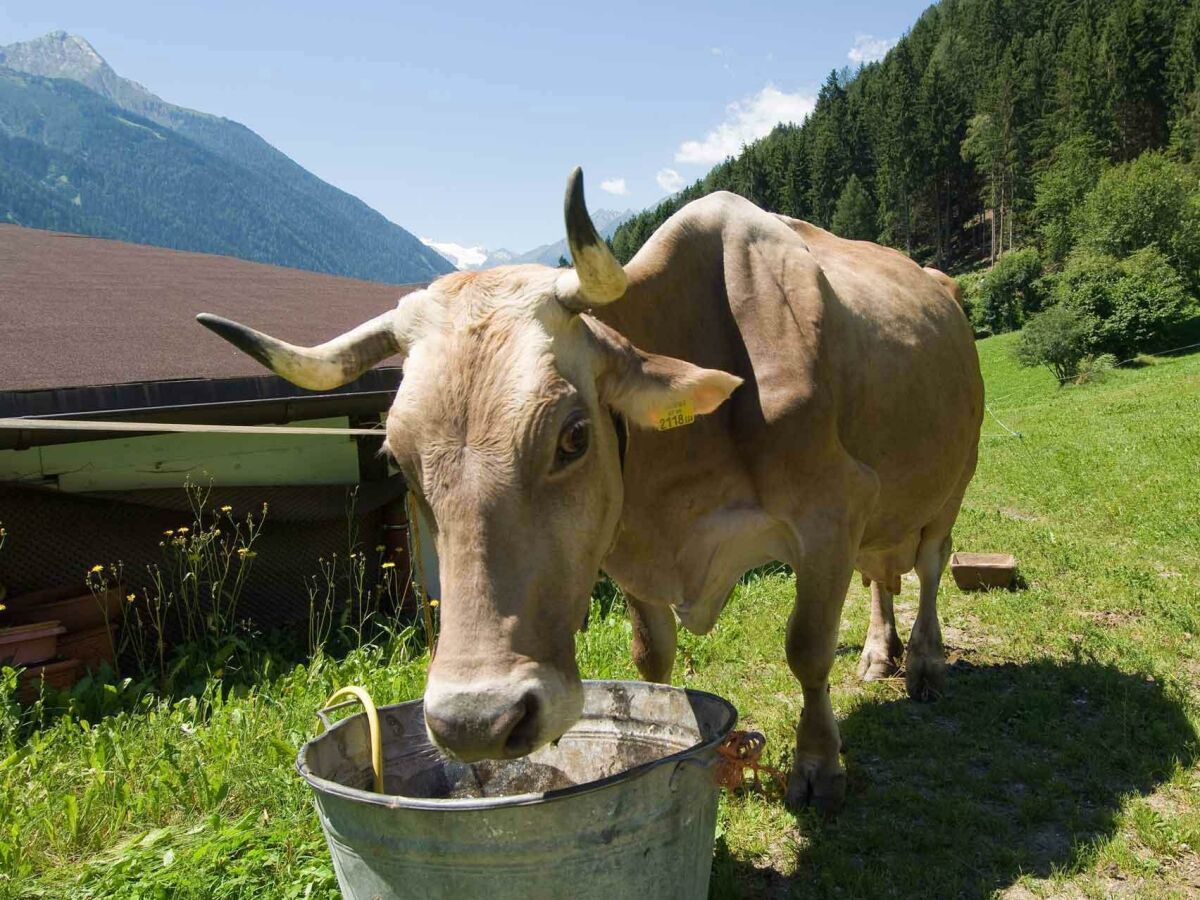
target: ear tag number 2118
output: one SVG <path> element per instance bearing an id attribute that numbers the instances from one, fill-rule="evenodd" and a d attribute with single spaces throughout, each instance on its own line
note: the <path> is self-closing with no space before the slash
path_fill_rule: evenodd
<path id="1" fill-rule="evenodd" d="M 693 406 L 690 402 L 685 400 L 668 407 L 659 412 L 656 427 L 658 431 L 664 431 L 692 424 L 695 420 L 695 411 Z"/>

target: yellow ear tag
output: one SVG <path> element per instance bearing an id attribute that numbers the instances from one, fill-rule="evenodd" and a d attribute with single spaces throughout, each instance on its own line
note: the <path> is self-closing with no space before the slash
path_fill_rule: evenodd
<path id="1" fill-rule="evenodd" d="M 692 424 L 695 420 L 695 409 L 690 401 L 685 400 L 668 407 L 658 413 L 656 427 L 658 431 L 664 431 Z"/>

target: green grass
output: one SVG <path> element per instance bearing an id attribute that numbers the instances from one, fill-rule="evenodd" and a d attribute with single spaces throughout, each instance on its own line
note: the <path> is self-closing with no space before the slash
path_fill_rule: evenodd
<path id="1" fill-rule="evenodd" d="M 867 622 L 867 593 L 855 584 L 845 608 L 832 697 L 843 728 L 849 787 L 845 811 L 833 821 L 789 813 L 776 801 L 751 794 L 722 799 L 712 889 L 714 897 L 1195 896 L 1200 890 L 1200 692 L 1200 354 L 1115 372 L 1103 383 L 1059 389 L 1045 370 L 1021 370 L 1009 358 L 1013 335 L 979 343 L 991 406 L 977 475 L 956 530 L 956 547 L 1017 554 L 1024 590 L 966 595 L 945 581 L 940 612 L 951 666 L 947 695 L 928 705 L 909 702 L 899 681 L 863 685 L 853 674 Z M 385 653 L 370 649 L 262 678 L 258 688 L 167 704 L 144 701 L 93 722 L 63 717 L 32 732 L 15 732 L 11 709 L 0 752 L 0 894 L 48 897 L 326 897 L 337 889 L 306 789 L 293 772 L 294 749 L 314 730 L 312 712 L 336 684 L 365 683 L 381 703 L 420 695 L 425 662 L 398 644 Z M 794 590 L 789 575 L 762 574 L 746 579 L 711 635 L 682 637 L 674 682 L 726 695 L 739 707 L 743 725 L 766 733 L 771 761 L 784 763 L 800 708 L 800 693 L 783 659 L 783 631 Z M 579 640 L 581 666 L 589 677 L 632 677 L 628 623 L 618 614 L 594 620 Z M 904 633 L 915 612 L 915 583 L 907 580 L 896 605 Z"/>

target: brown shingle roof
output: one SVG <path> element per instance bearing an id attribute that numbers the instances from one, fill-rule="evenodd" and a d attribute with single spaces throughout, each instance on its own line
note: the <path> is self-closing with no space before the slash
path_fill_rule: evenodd
<path id="1" fill-rule="evenodd" d="M 345 331 L 393 306 L 399 297 L 419 287 L 368 282 L 243 261 L 223 256 L 178 251 L 0 224 L 0 392 L 192 378 L 220 378 L 265 374 L 260 365 L 193 321 L 199 311 L 230 317 L 294 343 L 313 344 Z"/>

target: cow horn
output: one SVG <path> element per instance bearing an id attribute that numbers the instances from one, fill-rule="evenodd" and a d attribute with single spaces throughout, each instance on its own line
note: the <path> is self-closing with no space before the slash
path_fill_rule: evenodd
<path id="1" fill-rule="evenodd" d="M 572 271 L 564 273 L 560 278 L 557 291 L 560 302 L 571 312 L 578 313 L 592 307 L 605 305 L 618 299 L 625 293 L 627 281 L 625 271 L 596 230 L 585 205 L 582 170 L 577 166 L 568 178 L 564 207 L 567 239 L 574 267 Z"/>
<path id="2" fill-rule="evenodd" d="M 329 390 L 349 383 L 380 361 L 405 349 L 398 321 L 398 308 L 374 318 L 346 333 L 314 347 L 303 347 L 286 343 L 238 323 L 215 315 L 198 314 L 197 321 L 292 383 L 310 390 Z"/>

